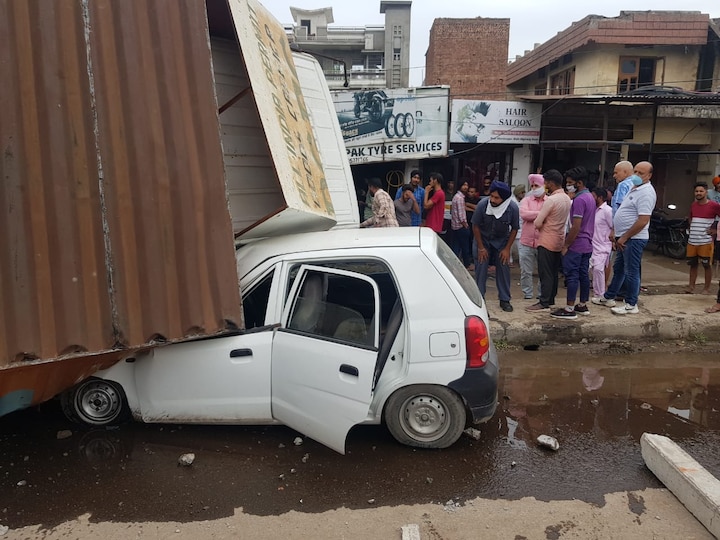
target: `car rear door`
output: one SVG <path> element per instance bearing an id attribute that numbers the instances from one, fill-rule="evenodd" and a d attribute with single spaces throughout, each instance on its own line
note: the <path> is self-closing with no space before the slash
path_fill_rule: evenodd
<path id="1" fill-rule="evenodd" d="M 372 279 L 359 273 L 304 264 L 299 270 L 290 292 L 283 314 L 281 327 L 276 330 L 272 354 L 272 413 L 274 418 L 337 451 L 344 454 L 346 434 L 354 426 L 367 418 L 372 396 L 373 378 L 377 356 L 379 336 L 380 306 L 378 286 Z"/>

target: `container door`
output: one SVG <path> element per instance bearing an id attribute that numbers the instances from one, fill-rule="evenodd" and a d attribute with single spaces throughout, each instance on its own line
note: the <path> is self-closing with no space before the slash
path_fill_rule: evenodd
<path id="1" fill-rule="evenodd" d="M 283 316 L 283 326 L 276 331 L 272 355 L 272 412 L 274 418 L 337 451 L 344 454 L 346 434 L 355 425 L 367 419 L 372 398 L 373 376 L 377 359 L 378 331 L 380 316 L 379 290 L 375 282 L 364 275 L 341 270 L 304 265 L 297 274 Z"/>

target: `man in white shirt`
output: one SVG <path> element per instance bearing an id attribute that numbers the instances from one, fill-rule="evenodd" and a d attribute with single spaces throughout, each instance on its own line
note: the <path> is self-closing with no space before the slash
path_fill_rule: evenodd
<path id="1" fill-rule="evenodd" d="M 622 315 L 640 313 L 637 304 L 640 288 L 640 265 L 644 248 L 648 241 L 649 220 L 656 203 L 656 193 L 650 181 L 653 170 L 652 163 L 645 161 L 637 163 L 634 170 L 635 174 L 631 177 L 634 187 L 624 198 L 613 219 L 615 237 L 613 242 L 616 252 L 616 257 L 613 268 L 613 278 L 608 289 L 602 297 L 592 299 L 592 303 L 611 307 L 614 314 Z M 615 298 L 624 282 L 626 286 L 625 305 L 615 307 Z"/>

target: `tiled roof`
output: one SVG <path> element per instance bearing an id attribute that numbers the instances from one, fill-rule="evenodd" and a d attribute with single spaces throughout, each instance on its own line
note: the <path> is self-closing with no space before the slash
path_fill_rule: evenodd
<path id="1" fill-rule="evenodd" d="M 553 61 L 581 47 L 592 43 L 603 44 L 648 45 L 706 45 L 710 20 L 709 15 L 696 11 L 624 11 L 617 17 L 611 18 L 590 14 L 517 60 L 509 64 L 507 74 L 507 84 L 512 84 L 524 78 Z"/>

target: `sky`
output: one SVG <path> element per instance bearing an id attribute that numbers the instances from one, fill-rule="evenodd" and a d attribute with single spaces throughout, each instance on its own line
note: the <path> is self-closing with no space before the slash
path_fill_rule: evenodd
<path id="1" fill-rule="evenodd" d="M 696 11 L 709 14 L 713 18 L 720 18 L 720 3 L 716 0 L 636 0 L 605 0 L 599 4 L 579 1 L 557 0 L 513 0 L 486 2 L 475 0 L 413 0 L 411 14 L 411 37 L 410 86 L 421 86 L 424 75 L 425 55 L 428 45 L 430 29 L 435 18 L 510 18 L 509 59 L 514 59 L 516 55 L 523 55 L 525 50 L 531 50 L 535 43 L 543 43 L 575 22 L 590 14 L 617 18 L 621 11 L 675 10 Z M 359 26 L 384 23 L 384 15 L 380 13 L 380 0 L 259 0 L 282 24 L 293 23 L 289 6 L 307 9 L 333 8 L 334 21 L 330 26 Z"/>

